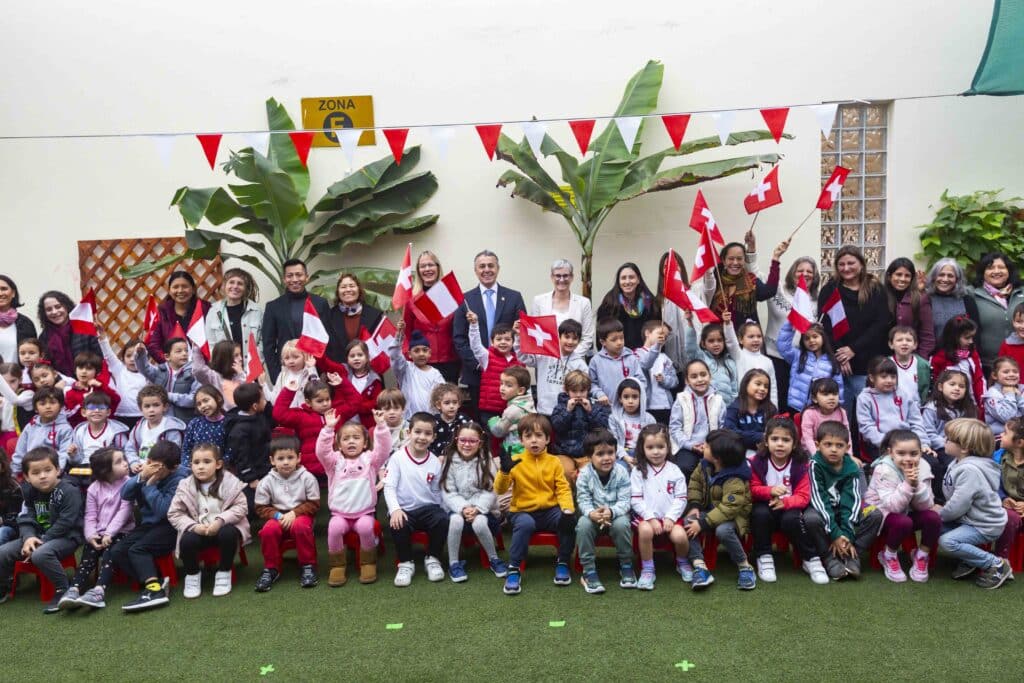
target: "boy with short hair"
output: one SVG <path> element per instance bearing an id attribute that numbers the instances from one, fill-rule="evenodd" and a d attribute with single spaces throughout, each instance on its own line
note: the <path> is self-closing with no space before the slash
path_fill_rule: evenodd
<path id="1" fill-rule="evenodd" d="M 431 354 L 430 343 L 420 330 L 414 330 L 409 339 L 409 356 L 412 366 L 402 353 L 402 345 L 404 334 L 404 322 L 400 320 L 396 325 L 397 333 L 394 342 L 388 351 L 394 373 L 400 389 L 406 400 L 405 417 L 410 418 L 416 412 L 432 412 L 431 396 L 434 388 L 445 383 L 445 379 L 437 369 L 429 365 Z"/>
<path id="2" fill-rule="evenodd" d="M 314 587 L 319 583 L 315 572 L 316 558 L 316 546 L 313 532 L 315 516 L 320 506 L 320 490 L 316 478 L 300 464 L 300 443 L 295 437 L 282 437 L 269 442 L 269 459 L 273 469 L 259 481 L 255 494 L 255 511 L 265 522 L 259 533 L 264 566 L 255 586 L 256 592 L 268 592 L 280 577 L 282 562 L 281 542 L 290 540 L 294 542 L 301 570 L 300 585 L 304 588 Z"/>
<path id="3" fill-rule="evenodd" d="M 192 365 L 188 341 L 180 337 L 175 337 L 165 341 L 163 346 L 166 362 L 154 365 L 150 363 L 148 352 L 144 344 L 140 344 L 137 349 L 135 359 L 136 368 L 142 373 L 148 382 L 161 387 L 166 391 L 173 416 L 186 423 L 194 417 L 195 393 L 201 384 L 193 377 Z"/>
<path id="4" fill-rule="evenodd" d="M 12 475 L 17 475 L 22 472 L 22 460 L 29 451 L 42 446 L 48 446 L 58 453 L 58 468 L 62 473 L 67 465 L 69 448 L 72 442 L 73 431 L 67 421 L 63 411 L 64 397 L 61 391 L 52 387 L 43 387 L 34 392 L 32 403 L 36 415 L 22 428 L 11 462 Z"/>
<path id="5" fill-rule="evenodd" d="M 481 340 L 478 319 L 475 313 L 467 308 L 466 317 L 469 327 L 469 343 L 481 373 L 481 378 L 478 407 L 481 423 L 485 425 L 494 417 L 505 410 L 507 401 L 501 391 L 501 377 L 507 368 L 524 366 L 514 350 L 515 333 L 513 326 L 505 323 L 496 323 L 491 331 L 491 339 L 489 347 L 484 347 Z M 530 385 L 528 381 L 527 392 Z"/>
<path id="6" fill-rule="evenodd" d="M 377 409 L 384 411 L 384 421 L 391 431 L 392 441 L 392 454 L 405 445 L 409 435 L 409 425 L 404 416 L 407 403 L 405 397 L 399 389 L 385 389 L 377 396 Z M 383 486 L 383 476 L 380 481 L 379 486 Z"/>
<path id="7" fill-rule="evenodd" d="M 14 564 L 25 557 L 53 584 L 56 590 L 54 598 L 44 609 L 44 615 L 59 612 L 59 601 L 70 584 L 61 560 L 74 554 L 83 541 L 84 501 L 79 487 L 61 479 L 57 452 L 44 445 L 27 451 L 22 460 L 27 486 L 22 487 L 25 496 L 23 510 L 17 519 L 21 537 L 0 546 L 0 604 L 9 598 Z"/>
<path id="8" fill-rule="evenodd" d="M 265 412 L 267 403 L 260 386 L 254 383 L 244 383 L 236 388 L 234 394 L 235 409 L 228 413 L 225 419 L 224 457 L 240 480 L 247 484 L 245 493 L 249 506 L 250 525 L 256 520 L 256 490 L 261 480 L 271 471 L 270 450 L 273 424 Z"/>
<path id="9" fill-rule="evenodd" d="M 671 327 L 660 320 L 653 319 L 645 322 L 642 329 L 645 345 L 635 351 L 642 365 L 646 365 L 648 355 L 656 355 L 653 363 L 645 373 L 645 379 L 648 387 L 646 411 L 660 424 L 667 425 L 675 397 L 673 392 L 679 384 L 678 375 L 670 358 L 664 353 L 655 349 L 663 348 Z"/>
<path id="10" fill-rule="evenodd" d="M 925 403 L 930 393 L 931 367 L 929 361 L 916 354 L 918 343 L 917 331 L 912 327 L 899 325 L 891 329 L 888 336 L 889 347 L 893 352 L 891 358 L 896 365 L 898 378 L 898 389 L 910 396 L 917 396 L 922 406 Z"/>
<path id="11" fill-rule="evenodd" d="M 75 381 L 65 391 L 65 413 L 68 417 L 69 424 L 74 428 L 83 423 L 85 418 L 80 412 L 80 408 L 88 396 L 99 393 L 105 394 L 110 400 L 111 413 L 116 410 L 120 402 L 120 395 L 99 378 L 103 365 L 103 358 L 92 351 L 84 351 L 77 354 L 74 359 L 75 369 Z"/>
<path id="12" fill-rule="evenodd" d="M 1012 331 L 1002 344 L 997 355 L 1000 357 L 1004 356 L 1012 358 L 1017 361 L 1019 367 L 1024 367 L 1024 303 L 1020 303 L 1013 309 L 1011 318 L 1012 324 Z"/>
<path id="13" fill-rule="evenodd" d="M 572 581 L 569 564 L 575 542 L 575 510 L 571 490 L 560 462 L 546 451 L 553 432 L 550 421 L 544 416 L 532 414 L 523 417 L 518 424 L 523 448 L 515 457 L 504 448 L 500 450 L 499 470 L 494 483 L 494 490 L 500 497 L 511 490 L 509 519 L 512 527 L 512 534 L 508 572 L 503 590 L 507 596 L 521 593 L 521 564 L 526 556 L 530 539 L 535 530 L 557 532 L 559 541 L 554 580 L 555 585 L 568 585 Z"/>
<path id="14" fill-rule="evenodd" d="M 584 449 L 584 443 L 588 435 L 595 429 L 609 429 L 610 410 L 608 406 L 590 401 L 591 379 L 585 371 L 574 370 L 565 375 L 564 389 L 550 417 L 554 432 L 554 442 L 549 450 L 558 457 L 562 463 L 567 479 L 574 481 L 580 470 L 592 461 Z"/>
<path id="15" fill-rule="evenodd" d="M 589 372 L 598 401 L 608 406 L 621 381 L 626 378 L 633 378 L 643 385 L 645 394 L 647 388 L 645 375 L 653 366 L 660 352 L 661 344 L 655 343 L 642 361 L 633 351 L 625 347 L 623 325 L 618 319 L 606 318 L 597 323 L 597 337 L 602 348 L 590 361 Z"/>
<path id="16" fill-rule="evenodd" d="M 756 577 L 743 545 L 743 539 L 748 532 L 752 505 L 750 485 L 751 471 L 746 459 L 746 449 L 739 435 L 728 430 L 712 430 L 705 441 L 709 450 L 689 479 L 687 508 L 683 523 L 690 542 L 688 556 L 693 566 L 692 590 L 698 591 L 713 583 L 714 579 L 708 570 L 704 560 L 702 545 L 698 537 L 712 530 L 739 569 L 738 588 L 742 590 L 753 590 L 756 586 Z"/>
<path id="17" fill-rule="evenodd" d="M 515 366 L 504 369 L 500 377 L 500 394 L 502 399 L 506 401 L 506 406 L 500 417 L 492 416 L 486 425 L 492 436 L 503 439 L 502 448 L 513 454 L 521 452 L 523 447 L 519 435 L 518 424 L 526 416 L 536 412 L 532 397 L 529 392 L 530 388 L 530 372 L 523 366 Z"/>
<path id="18" fill-rule="evenodd" d="M 111 559 L 114 565 L 143 586 L 138 598 L 122 606 L 124 612 L 137 612 L 168 604 L 169 600 L 168 588 L 169 580 L 165 577 L 161 583 L 154 559 L 174 552 L 177 541 L 177 531 L 167 519 L 167 513 L 180 481 L 190 474 L 188 469 L 180 466 L 181 456 L 179 444 L 166 440 L 156 442 L 149 450 L 148 454 L 138 473 L 128 479 L 121 491 L 121 498 L 138 505 L 140 524 L 111 549 Z"/>
<path id="19" fill-rule="evenodd" d="M 576 545 L 583 571 L 581 582 L 586 592 L 591 594 L 604 593 L 604 588 L 596 571 L 595 542 L 598 535 L 606 532 L 614 542 L 620 569 L 620 588 L 636 588 L 636 577 L 632 564 L 632 529 L 630 515 L 631 476 L 625 468 L 617 467 L 617 441 L 608 429 L 596 429 L 587 434 L 582 445 L 582 453 L 590 458 L 590 463 L 580 471 L 576 481 L 577 501 L 580 515 L 576 527 Z"/>
<path id="20" fill-rule="evenodd" d="M 560 358 L 554 358 L 547 355 L 521 354 L 518 335 L 514 347 L 516 355 L 525 366 L 535 368 L 537 391 L 536 409 L 538 413 L 551 416 L 557 404 L 559 396 L 563 390 L 565 377 L 572 371 L 588 372 L 587 362 L 582 356 L 575 353 L 582 337 L 582 325 L 576 320 L 566 318 L 558 327 Z M 513 327 L 519 335 L 518 320 Z"/>
<path id="21" fill-rule="evenodd" d="M 97 391 L 85 396 L 79 413 L 86 420 L 73 429 L 72 442 L 68 449 L 69 461 L 69 476 L 82 479 L 72 482 L 87 487 L 92 473 L 90 459 L 93 453 L 103 448 L 111 446 L 122 450 L 129 431 L 128 427 L 119 421 L 110 418 L 114 408 L 112 401 L 108 394 Z"/>
<path id="22" fill-rule="evenodd" d="M 860 469 L 849 453 L 850 443 L 850 430 L 840 422 L 828 420 L 820 423 L 816 436 L 817 451 L 810 460 L 811 494 L 811 506 L 804 511 L 804 523 L 811 540 L 824 564 L 830 578 L 837 581 L 847 577 L 859 578 L 861 570 L 860 557 L 866 557 L 883 521 L 882 512 L 874 507 L 862 507 L 860 487 Z"/>
<path id="23" fill-rule="evenodd" d="M 138 404 L 143 416 L 130 431 L 124 443 L 124 453 L 134 475 L 142 469 L 142 463 L 147 457 L 148 452 L 156 444 L 167 440 L 181 447 L 186 426 L 183 421 L 173 416 L 165 414 L 170 404 L 167 392 L 160 386 L 150 384 L 138 392 Z"/>

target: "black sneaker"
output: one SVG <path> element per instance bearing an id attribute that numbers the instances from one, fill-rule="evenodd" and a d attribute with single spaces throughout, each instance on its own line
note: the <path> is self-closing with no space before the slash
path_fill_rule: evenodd
<path id="1" fill-rule="evenodd" d="M 301 566 L 300 583 L 301 588 L 311 588 L 317 586 L 319 582 L 318 576 L 317 576 L 313 565 L 305 565 Z"/>
<path id="2" fill-rule="evenodd" d="M 1008 580 L 1013 578 L 1012 570 L 1009 562 L 1005 559 L 1001 559 L 1000 563 L 982 571 L 975 580 L 976 585 L 983 588 L 990 589 L 995 589 L 1000 587 Z"/>
<path id="3" fill-rule="evenodd" d="M 262 571 L 256 583 L 255 588 L 255 592 L 266 592 L 270 591 L 274 583 L 278 581 L 280 577 L 280 572 L 274 569 L 265 568 Z"/>
<path id="4" fill-rule="evenodd" d="M 61 611 L 60 603 L 64 595 L 64 591 L 58 591 L 50 602 L 43 608 L 43 614 L 55 614 Z"/>
<path id="5" fill-rule="evenodd" d="M 952 578 L 955 580 L 960 580 L 968 578 L 976 572 L 977 568 L 967 564 L 961 561 L 957 564 L 952 573 Z"/>
<path id="6" fill-rule="evenodd" d="M 143 611 L 168 604 L 169 599 L 165 590 L 162 588 L 157 590 L 153 590 L 143 589 L 138 598 L 122 606 L 123 612 L 136 612 Z"/>

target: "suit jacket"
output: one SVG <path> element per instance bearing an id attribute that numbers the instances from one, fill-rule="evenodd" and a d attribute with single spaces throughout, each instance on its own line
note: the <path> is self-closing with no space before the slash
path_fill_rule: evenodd
<path id="1" fill-rule="evenodd" d="M 347 359 L 345 349 L 350 341 L 345 328 L 345 316 L 336 305 L 330 307 L 327 316 L 323 321 L 329 337 L 326 353 L 327 357 L 339 363 L 345 363 Z M 383 315 L 383 311 L 364 303 L 360 316 L 360 326 L 372 333 L 380 322 Z"/>
<path id="2" fill-rule="evenodd" d="M 297 329 L 291 318 L 290 311 L 290 304 L 291 300 L 286 293 L 266 304 L 262 327 L 263 337 L 262 342 L 264 358 L 270 382 L 275 382 L 281 370 L 281 348 L 288 340 L 300 338 L 301 332 L 301 325 Z M 307 293 L 322 321 L 327 319 L 329 306 L 326 300 L 312 293 Z"/>
<path id="3" fill-rule="evenodd" d="M 454 315 L 453 326 L 453 341 L 457 352 L 462 362 L 461 382 L 469 386 L 478 386 L 480 382 L 480 370 L 476 359 L 470 347 L 468 334 L 469 326 L 466 317 L 466 305 L 478 316 L 481 340 L 485 347 L 489 346 L 491 332 L 488 327 L 481 289 L 477 286 L 463 293 L 465 305 L 459 307 Z M 495 324 L 504 323 L 511 325 L 518 320 L 519 313 L 527 311 L 521 293 L 498 284 L 497 289 L 494 318 Z"/>

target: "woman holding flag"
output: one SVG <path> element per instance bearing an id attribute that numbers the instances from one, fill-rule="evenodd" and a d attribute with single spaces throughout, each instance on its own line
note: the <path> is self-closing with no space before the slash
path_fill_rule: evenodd
<path id="1" fill-rule="evenodd" d="M 71 377 L 75 376 L 74 356 L 80 352 L 89 351 L 101 357 L 101 350 L 96 336 L 75 333 L 72 329 L 69 315 L 75 305 L 67 295 L 58 291 L 48 291 L 41 296 L 38 303 L 38 316 L 42 331 L 39 339 L 45 355 L 51 362 L 55 369 L 64 375 Z"/>
<path id="2" fill-rule="evenodd" d="M 767 280 L 762 282 L 752 270 L 756 270 L 755 252 L 756 242 L 752 231 L 748 231 L 744 238 L 746 245 L 736 242 L 726 244 L 718 254 L 719 262 L 714 272 L 708 272 L 704 277 L 705 300 L 709 302 L 709 307 L 718 314 L 728 310 L 732 313 L 733 326 L 737 329 L 749 320 L 760 323 L 757 311 L 758 302 L 768 300 L 777 293 L 780 274 L 779 258 L 789 247 L 789 239 L 780 243 L 774 250 Z"/>
<path id="3" fill-rule="evenodd" d="M 588 357 L 593 346 L 595 325 L 591 302 L 588 298 L 572 293 L 571 288 L 574 276 L 572 263 L 565 259 L 558 259 L 551 265 L 550 276 L 554 289 L 535 296 L 532 303 L 531 316 L 543 316 L 554 315 L 558 325 L 567 319 L 574 319 L 582 325 L 583 331 L 580 341 L 575 353 L 582 357 Z"/>
<path id="4" fill-rule="evenodd" d="M 182 330 L 188 330 L 197 304 L 201 306 L 203 315 L 208 313 L 210 305 L 207 301 L 198 298 L 194 279 L 191 274 L 183 270 L 176 270 L 171 273 L 168 279 L 168 294 L 164 301 L 159 305 L 157 322 L 146 342 L 149 355 L 158 362 L 164 362 L 163 346 L 166 340 L 172 338 L 176 325 Z"/>
<path id="5" fill-rule="evenodd" d="M 403 341 L 404 351 L 408 352 L 408 341 L 414 331 L 419 330 L 431 345 L 431 365 L 439 371 L 448 383 L 458 383 L 461 366 L 461 362 L 455 350 L 452 331 L 454 314 L 437 323 L 430 322 L 414 305 L 406 304 L 402 310 L 405 332 Z M 436 255 L 430 251 L 423 251 L 417 258 L 414 274 L 412 297 L 416 297 L 439 281 L 443 273 L 441 265 Z"/>
<path id="6" fill-rule="evenodd" d="M 820 274 L 816 261 L 808 255 L 796 258 L 774 296 L 767 300 L 768 319 L 765 331 L 765 349 L 774 366 L 778 387 L 778 396 L 782 404 L 778 407 L 780 412 L 786 412 L 788 408 L 783 398 L 788 396 L 788 390 L 790 370 L 789 364 L 784 358 L 777 345 L 779 332 L 793 306 L 793 297 L 802 276 L 809 295 L 811 308 L 803 313 L 808 313 L 812 322 L 817 318 L 817 301 L 820 285 Z M 798 345 L 799 337 L 794 337 L 794 346 Z"/>
<path id="7" fill-rule="evenodd" d="M 249 340 L 251 335 L 254 339 L 257 351 L 262 345 L 262 332 L 263 310 L 258 304 L 259 290 L 251 274 L 241 268 L 231 268 L 224 273 L 222 291 L 224 299 L 211 304 L 205 318 L 206 336 L 210 349 L 221 341 L 232 341 L 241 345 L 244 366 L 249 367 Z"/>

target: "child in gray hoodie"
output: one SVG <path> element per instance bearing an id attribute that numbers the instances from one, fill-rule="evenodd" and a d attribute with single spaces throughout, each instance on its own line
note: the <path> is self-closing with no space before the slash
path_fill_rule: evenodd
<path id="1" fill-rule="evenodd" d="M 898 370 L 891 358 L 875 357 L 868 365 L 868 385 L 856 399 L 856 412 L 857 424 L 870 462 L 879 457 L 881 442 L 885 435 L 895 429 L 908 429 L 919 435 L 925 434 L 925 429 L 921 414 L 920 405 L 917 395 L 908 395 L 901 392 L 898 386 Z M 923 444 L 923 451 L 930 455 L 932 451 L 928 444 Z"/>
<path id="2" fill-rule="evenodd" d="M 939 539 L 938 546 L 961 561 L 953 572 L 953 579 L 965 578 L 978 570 L 976 585 L 989 589 L 997 588 L 1014 577 L 1009 562 L 977 546 L 996 541 L 1002 533 L 1007 521 L 1007 514 L 999 497 L 1000 469 L 991 457 L 995 444 L 991 430 L 981 421 L 968 418 L 958 418 L 947 423 L 945 453 L 956 459 L 947 471 L 943 483 L 946 502 L 939 510 L 943 525 L 943 532 Z"/>
<path id="3" fill-rule="evenodd" d="M 608 422 L 609 429 L 617 442 L 617 456 L 620 462 L 632 466 L 639 433 L 646 426 L 656 422 L 655 418 L 645 410 L 647 399 L 645 392 L 645 385 L 636 378 L 623 378 L 616 389 L 612 403 L 612 410 Z"/>
<path id="4" fill-rule="evenodd" d="M 610 318 L 599 321 L 597 328 L 598 340 L 602 348 L 590 361 L 589 372 L 598 402 L 609 405 L 621 381 L 626 378 L 635 378 L 647 393 L 646 373 L 650 371 L 660 352 L 661 344 L 653 344 L 643 360 L 631 350 L 625 347 L 623 327 L 622 322 Z M 646 410 L 646 403 L 640 407 Z"/>
<path id="5" fill-rule="evenodd" d="M 51 387 L 42 387 L 35 392 L 32 401 L 33 408 L 36 414 L 23 428 L 18 439 L 17 445 L 11 460 L 11 469 L 13 476 L 22 473 L 22 460 L 26 453 L 41 446 L 48 446 L 58 453 L 59 461 L 58 469 L 62 472 L 66 469 L 68 461 L 68 449 L 72 442 L 73 431 L 63 413 L 63 392 Z"/>

